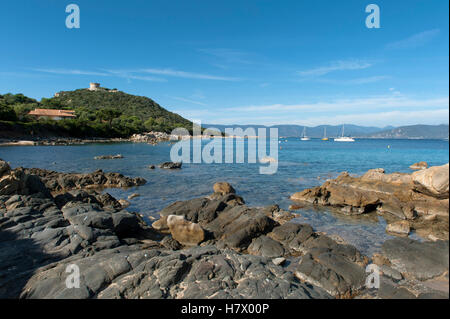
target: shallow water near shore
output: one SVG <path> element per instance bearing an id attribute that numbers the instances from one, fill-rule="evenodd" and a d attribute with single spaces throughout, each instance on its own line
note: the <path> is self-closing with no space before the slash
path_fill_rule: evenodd
<path id="1" fill-rule="evenodd" d="M 100 169 L 109 172 L 117 172 L 134 177 L 140 176 L 147 180 L 147 185 L 129 189 L 107 189 L 106 191 L 118 199 L 125 198 L 136 192 L 142 195 L 131 200 L 131 205 L 127 210 L 139 212 L 148 217 L 152 216 L 158 218 L 157 211 L 174 202 L 212 194 L 212 185 L 218 181 L 228 181 L 244 199 L 249 206 L 264 206 L 276 204 L 285 209 L 292 203 L 289 198 L 293 193 L 322 184 L 326 179 L 333 178 L 343 171 L 359 175 L 370 169 L 382 167 L 388 172 L 411 172 L 409 166 L 415 162 L 426 161 L 430 166 L 446 164 L 449 159 L 449 141 L 437 140 L 371 140 L 360 139 L 353 143 L 339 143 L 319 140 L 301 141 L 297 138 L 282 138 L 280 142 L 278 170 L 274 175 L 259 175 L 260 164 L 194 164 L 184 163 L 181 170 L 148 169 L 148 165 L 155 165 L 170 160 L 171 143 L 162 143 L 155 146 L 139 143 L 93 144 L 66 146 L 22 146 L 0 147 L 0 158 L 11 163 L 12 167 L 35 167 L 64 172 L 80 172 L 85 173 Z M 364 253 L 370 255 L 380 249 L 382 243 L 390 236 L 385 233 L 386 223 L 382 217 L 372 214 L 355 217 L 347 217 L 322 209 L 307 208 L 297 211 L 301 216 L 296 221 L 312 225 L 316 230 L 337 235 L 354 245 Z M 125 158 L 113 160 L 94 160 L 95 155 L 122 154 Z M 414 233 L 411 237 L 418 238 Z"/>

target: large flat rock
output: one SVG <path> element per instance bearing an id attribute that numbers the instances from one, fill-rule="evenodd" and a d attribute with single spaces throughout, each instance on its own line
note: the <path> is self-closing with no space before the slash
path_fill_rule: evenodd
<path id="1" fill-rule="evenodd" d="M 420 280 L 424 280 L 436 277 L 441 275 L 449 269 L 449 241 L 423 242 L 414 241 L 408 238 L 395 238 L 386 241 L 382 247 L 382 254 L 392 263 L 393 268 L 406 275 Z"/>

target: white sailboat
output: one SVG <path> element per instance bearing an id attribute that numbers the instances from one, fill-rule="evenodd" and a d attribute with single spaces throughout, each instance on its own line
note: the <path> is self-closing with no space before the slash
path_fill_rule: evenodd
<path id="1" fill-rule="evenodd" d="M 301 140 L 304 141 L 309 141 L 310 139 L 310 138 L 306 136 L 306 125 L 303 130 L 302 136 Z"/>
<path id="2" fill-rule="evenodd" d="M 334 139 L 335 142 L 354 142 L 355 140 L 353 138 L 344 136 L 344 134 L 345 126 L 343 125 L 342 129 L 342 133 L 341 137 L 335 138 Z"/>
<path id="3" fill-rule="evenodd" d="M 322 140 L 323 141 L 329 141 L 329 138 L 327 137 L 326 128 L 325 126 L 324 130 L 324 134 Z"/>

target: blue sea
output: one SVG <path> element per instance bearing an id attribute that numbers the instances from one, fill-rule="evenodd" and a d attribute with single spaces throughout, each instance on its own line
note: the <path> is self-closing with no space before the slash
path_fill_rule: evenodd
<path id="1" fill-rule="evenodd" d="M 432 165 L 441 165 L 449 162 L 449 142 L 442 140 L 386 140 L 358 139 L 353 143 L 341 143 L 317 140 L 301 141 L 297 138 L 283 138 L 279 140 L 278 171 L 272 175 L 263 175 L 259 173 L 260 163 L 208 164 L 183 163 L 182 170 L 147 169 L 149 165 L 155 165 L 170 160 L 171 143 L 161 143 L 155 146 L 138 143 L 92 144 L 69 146 L 22 146 L 0 147 L 0 158 L 9 162 L 12 167 L 36 167 L 65 172 L 90 172 L 99 169 L 135 177 L 144 177 L 147 181 L 146 185 L 130 189 L 110 189 L 104 190 L 118 199 L 127 197 L 136 192 L 142 195 L 131 200 L 131 205 L 127 210 L 139 212 L 147 216 L 159 217 L 157 212 L 174 201 L 185 200 L 211 194 L 213 184 L 218 181 L 229 181 L 249 206 L 263 206 L 277 204 L 286 210 L 292 202 L 288 199 L 293 193 L 322 184 L 327 179 L 336 177 L 340 172 L 347 171 L 352 174 L 360 175 L 372 168 L 383 168 L 388 172 L 411 172 L 409 166 L 416 162 L 425 161 Z M 296 221 L 312 225 L 316 230 L 339 236 L 369 255 L 379 250 L 382 243 L 390 236 L 385 233 L 386 223 L 383 218 L 373 214 L 356 217 L 345 217 L 324 209 L 304 209 L 297 212 L 301 215 Z M 117 160 L 93 160 L 94 156 L 120 153 L 126 158 Z"/>

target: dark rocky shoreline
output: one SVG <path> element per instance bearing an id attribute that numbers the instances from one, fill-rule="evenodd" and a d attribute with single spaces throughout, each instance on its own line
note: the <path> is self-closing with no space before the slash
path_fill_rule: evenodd
<path id="1" fill-rule="evenodd" d="M 0 161 L 0 298 L 281 298 L 320 299 L 337 298 L 448 298 L 448 240 L 419 242 L 406 238 L 395 238 L 385 242 L 381 253 L 373 256 L 364 256 L 353 246 L 338 242 L 325 234 L 315 232 L 308 224 L 294 224 L 292 214 L 275 206 L 260 208 L 248 207 L 228 183 L 214 184 L 214 193 L 207 197 L 173 203 L 160 212 L 161 218 L 151 226 L 146 224 L 139 214 L 125 211 L 120 203 L 107 193 L 99 193 L 92 187 L 126 187 L 129 182 L 138 180 L 111 173 L 95 172 L 91 174 L 66 174 L 38 169 L 10 169 L 8 163 Z M 372 263 L 378 265 L 382 272 L 380 289 L 365 288 L 366 266 Z M 67 267 L 74 264 L 80 268 L 80 288 L 66 288 Z M 447 284 L 447 290 L 440 288 L 442 283 Z"/>
<path id="2" fill-rule="evenodd" d="M 84 174 L 72 173 L 62 173 L 43 169 L 33 168 L 30 169 L 26 168 L 23 170 L 25 174 L 37 176 L 44 182 L 46 187 L 53 193 L 58 193 L 75 189 L 92 189 L 115 188 L 124 188 L 144 185 L 147 181 L 141 177 L 133 178 L 127 177 L 119 173 L 106 173 L 101 170 L 97 170 L 91 173 Z"/>
<path id="3" fill-rule="evenodd" d="M 172 136 L 166 133 L 160 132 L 147 132 L 149 133 L 134 134 L 128 138 L 112 137 L 107 138 L 97 137 L 92 137 L 82 138 L 63 136 L 44 137 L 40 136 L 24 136 L 8 138 L 0 138 L 0 146 L 56 146 L 79 145 L 94 143 L 123 143 L 127 142 L 140 143 L 145 143 L 155 145 L 161 142 L 164 142 L 180 138 L 177 136 Z"/>
<path id="4" fill-rule="evenodd" d="M 83 138 L 59 137 L 50 137 L 46 138 L 36 137 L 26 137 L 28 138 L 14 139 L 16 138 L 6 139 L 0 139 L 0 146 L 59 146 L 76 145 L 80 145 L 92 143 L 118 143 L 129 142 L 131 139 L 123 138 L 96 138 L 94 137 L 81 139 Z"/>

